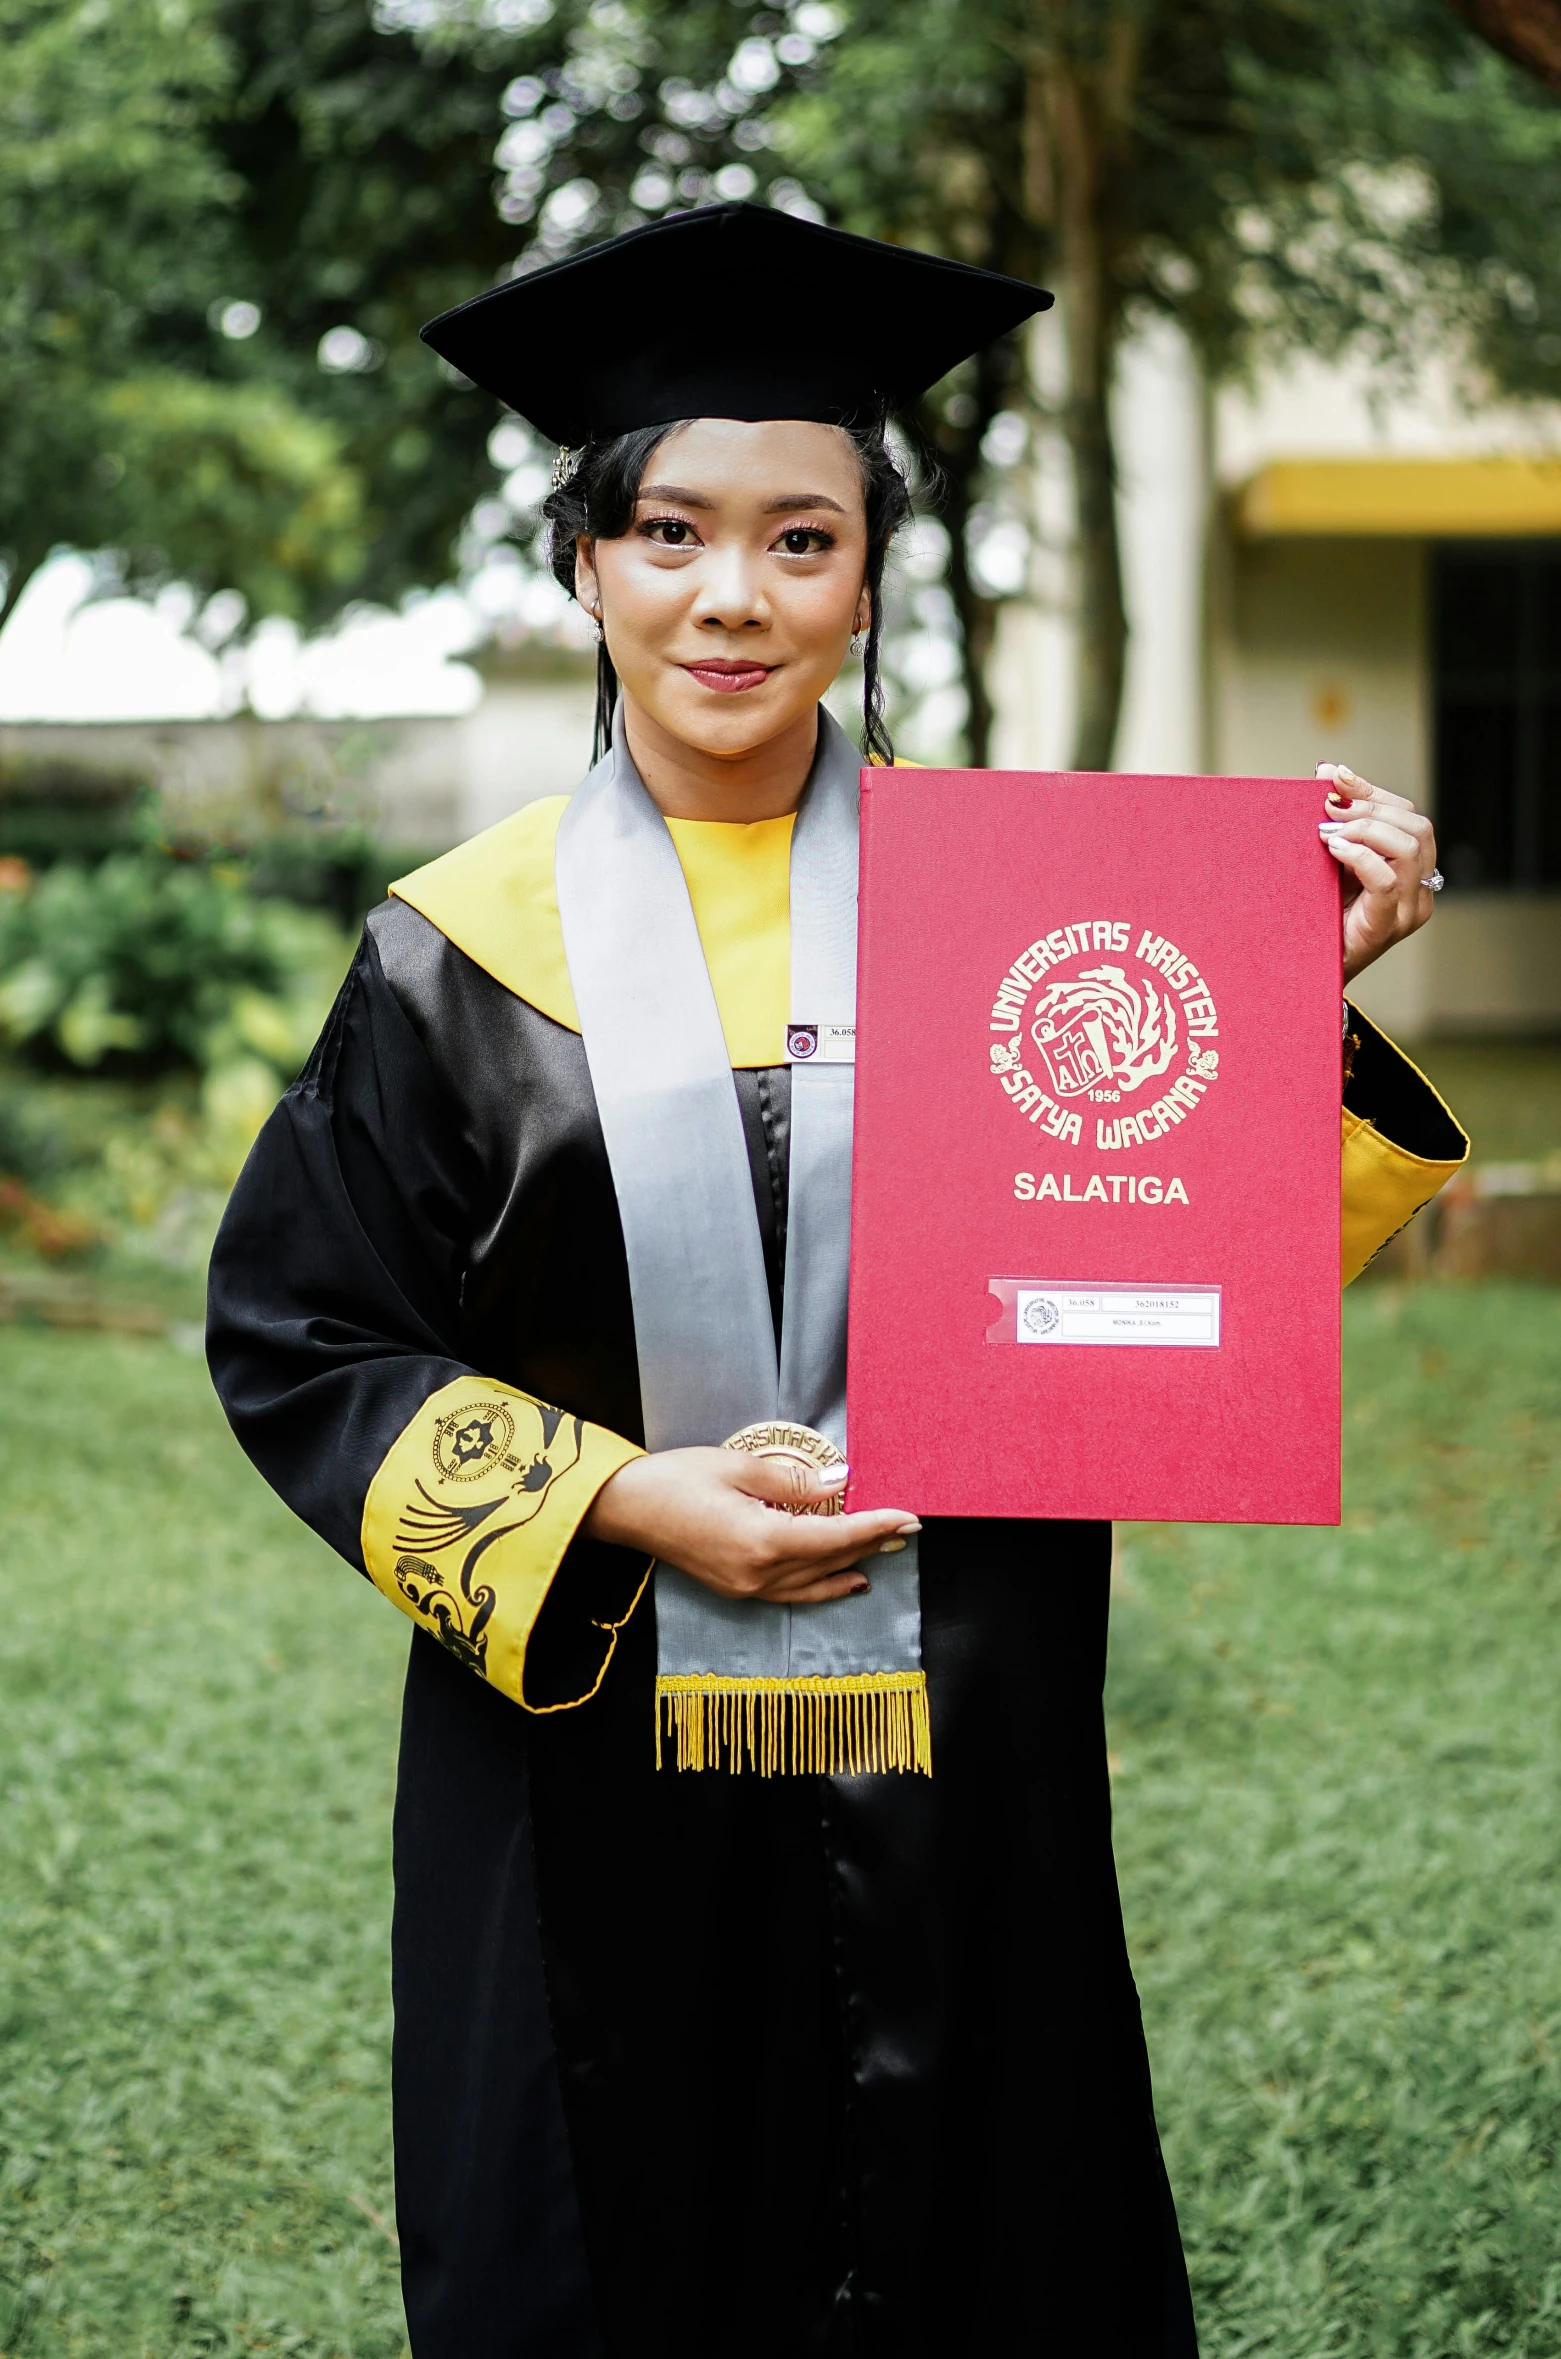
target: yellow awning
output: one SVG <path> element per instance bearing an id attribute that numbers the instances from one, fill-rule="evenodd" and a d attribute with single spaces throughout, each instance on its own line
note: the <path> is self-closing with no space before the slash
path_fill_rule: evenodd
<path id="1" fill-rule="evenodd" d="M 1561 535 L 1561 454 L 1551 457 L 1297 459 L 1270 462 L 1244 484 L 1236 496 L 1236 529 L 1246 537 L 1331 536 L 1450 538 Z"/>

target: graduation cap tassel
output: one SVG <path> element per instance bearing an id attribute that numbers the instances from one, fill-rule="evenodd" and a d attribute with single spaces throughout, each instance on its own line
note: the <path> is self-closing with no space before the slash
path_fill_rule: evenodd
<path id="1" fill-rule="evenodd" d="M 797 1680 L 726 1678 L 715 1674 L 662 1676 L 657 1683 L 656 1743 L 658 1768 L 664 1765 L 663 1735 L 670 1736 L 678 1771 L 754 1769 L 760 1775 L 931 1774 L 930 1718 L 924 1673 L 892 1672 Z"/>

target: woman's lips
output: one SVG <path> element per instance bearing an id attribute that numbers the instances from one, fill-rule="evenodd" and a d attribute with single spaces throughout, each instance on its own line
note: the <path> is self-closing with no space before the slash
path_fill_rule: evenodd
<path id="1" fill-rule="evenodd" d="M 686 664 L 681 667 L 693 678 L 708 687 L 722 693 L 734 693 L 753 688 L 761 684 L 768 678 L 773 667 L 752 663 L 713 661 Z"/>

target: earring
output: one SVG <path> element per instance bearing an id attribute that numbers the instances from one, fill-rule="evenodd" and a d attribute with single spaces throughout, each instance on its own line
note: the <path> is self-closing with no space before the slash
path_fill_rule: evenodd
<path id="1" fill-rule="evenodd" d="M 856 656 L 860 652 L 863 635 L 862 627 L 858 626 L 853 631 L 850 642 L 849 651 L 852 656 Z"/>

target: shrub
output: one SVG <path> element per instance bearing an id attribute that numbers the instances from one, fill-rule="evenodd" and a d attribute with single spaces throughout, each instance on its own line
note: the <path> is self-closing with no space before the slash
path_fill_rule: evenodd
<path id="1" fill-rule="evenodd" d="M 0 1174 L 32 1183 L 57 1179 L 69 1163 L 69 1148 L 62 1129 L 12 1090 L 0 1092 Z"/>
<path id="2" fill-rule="evenodd" d="M 32 1194 L 16 1176 L 0 1175 L 0 1235 L 13 1237 L 47 1260 L 57 1260 L 88 1252 L 99 1242 L 99 1233 L 93 1222 L 79 1213 L 57 1207 Z"/>
<path id="3" fill-rule="evenodd" d="M 240 875 L 144 849 L 113 854 L 92 870 L 58 864 L 25 890 L 0 896 L 0 1036 L 33 1056 L 87 1068 L 116 1065 L 150 1072 L 184 1063 L 207 1071 L 255 1058 L 286 1080 L 301 1066 L 347 960 L 345 939 L 325 913 L 250 896 Z"/>
<path id="4" fill-rule="evenodd" d="M 89 765 L 59 755 L 0 755 L 0 857 L 19 858 L 41 868 L 61 859 L 92 862 L 133 845 L 141 831 L 153 797 L 149 780 L 138 771 Z"/>

